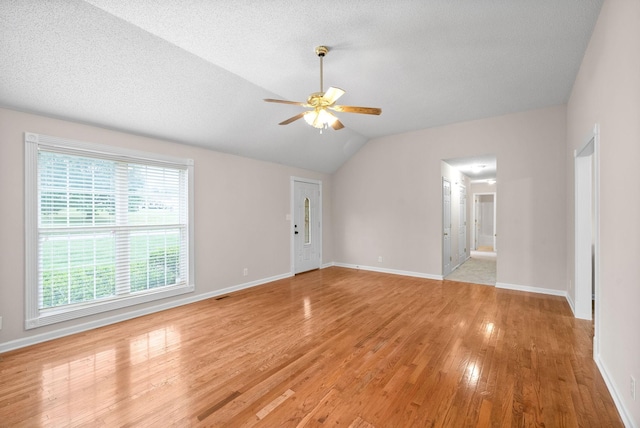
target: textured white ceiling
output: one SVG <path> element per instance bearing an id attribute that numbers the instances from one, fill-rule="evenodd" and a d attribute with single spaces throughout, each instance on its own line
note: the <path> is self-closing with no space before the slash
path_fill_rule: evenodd
<path id="1" fill-rule="evenodd" d="M 518 0 L 466 1 L 432 0 L 288 1 L 118 0 L 3 0 L 0 4 L 0 102 L 1 106 L 212 148 L 216 150 L 324 172 L 333 172 L 370 138 L 563 103 L 567 100 L 601 5 L 602 0 Z M 319 65 L 313 49 L 322 43 L 331 49 L 325 60 L 325 87 L 336 86 L 346 89 L 341 104 L 382 107 L 382 116 L 338 114 L 346 129 L 319 133 L 301 120 L 284 127 L 277 123 L 301 111 L 295 106 L 263 103 L 262 98 L 281 98 L 304 101 L 309 93 L 319 90 Z"/>

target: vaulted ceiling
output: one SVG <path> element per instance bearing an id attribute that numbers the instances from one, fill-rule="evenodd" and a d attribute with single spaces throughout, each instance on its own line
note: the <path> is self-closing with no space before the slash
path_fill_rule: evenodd
<path id="1" fill-rule="evenodd" d="M 330 0 L 214 1 L 192 0 L 3 0 L 0 5 L 0 106 L 208 148 L 219 151 L 324 172 L 332 173 L 371 138 L 564 103 L 568 98 L 602 2 L 598 0 L 452 0 Z M 263 103 L 264 97 L 304 101 L 309 94 L 319 90 L 319 63 L 313 49 L 320 44 L 331 48 L 324 62 L 325 87 L 334 86 L 347 90 L 339 104 L 382 107 L 382 116 L 337 113 L 346 129 L 320 132 L 300 120 L 283 127 L 277 123 L 300 112 L 301 106 Z"/>

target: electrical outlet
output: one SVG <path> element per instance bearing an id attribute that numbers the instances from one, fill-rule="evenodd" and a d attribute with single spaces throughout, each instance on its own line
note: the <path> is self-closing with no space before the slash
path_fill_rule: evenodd
<path id="1" fill-rule="evenodd" d="M 631 397 L 634 401 L 636 398 L 636 382 L 634 377 L 632 375 L 630 378 L 630 389 Z"/>
<path id="2" fill-rule="evenodd" d="M 247 276 L 248 274 L 248 268 L 244 268 L 243 271 L 243 276 Z"/>
<path id="3" fill-rule="evenodd" d="M 383 258 L 382 256 L 378 256 L 378 263 L 382 263 L 383 262 Z"/>

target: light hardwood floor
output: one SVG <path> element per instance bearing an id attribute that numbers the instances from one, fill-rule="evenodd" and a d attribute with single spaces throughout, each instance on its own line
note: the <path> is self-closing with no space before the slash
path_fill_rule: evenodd
<path id="1" fill-rule="evenodd" d="M 564 298 L 502 290 L 483 285 L 421 279 L 330 267 L 232 294 L 222 299 L 212 299 L 0 355 L 0 427 L 121 426 L 221 426 L 470 427 L 498 426 L 591 427 L 623 426 L 592 357 L 592 323 L 574 319 Z"/>

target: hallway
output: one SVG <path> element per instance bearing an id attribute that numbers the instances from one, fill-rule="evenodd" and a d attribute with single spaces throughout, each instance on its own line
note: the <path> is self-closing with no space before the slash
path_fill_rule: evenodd
<path id="1" fill-rule="evenodd" d="M 496 286 L 496 264 L 497 254 L 492 251 L 471 251 L 471 256 L 463 263 L 459 266 L 450 274 L 444 278 L 446 280 L 464 282 Z"/>

